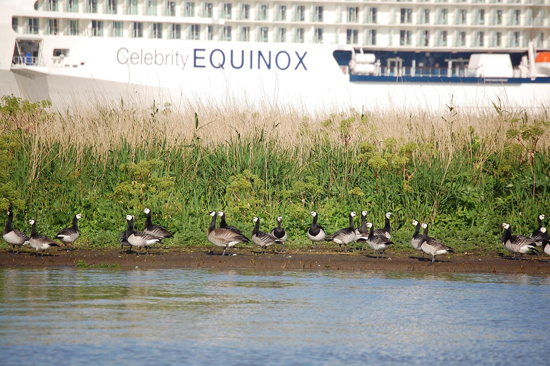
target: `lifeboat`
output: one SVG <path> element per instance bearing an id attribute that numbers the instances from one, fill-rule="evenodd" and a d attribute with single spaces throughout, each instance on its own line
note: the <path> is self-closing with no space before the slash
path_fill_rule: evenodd
<path id="1" fill-rule="evenodd" d="M 550 52 L 539 52 L 536 57 L 535 60 L 535 69 L 537 76 L 550 76 Z"/>

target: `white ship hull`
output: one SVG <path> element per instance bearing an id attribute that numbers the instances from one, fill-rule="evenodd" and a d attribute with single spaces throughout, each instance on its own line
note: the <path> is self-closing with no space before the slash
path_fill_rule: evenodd
<path id="1" fill-rule="evenodd" d="M 550 104 L 550 77 L 544 82 L 532 82 L 528 79 L 518 82 L 462 82 L 455 77 L 446 81 L 434 79 L 415 80 L 399 78 L 387 79 L 351 80 L 346 68 L 339 65 L 333 56 L 335 50 L 351 48 L 320 44 L 198 41 L 157 39 L 18 34 L 12 30 L 10 14 L 0 15 L 0 44 L 3 50 L 0 55 L 0 95 L 13 94 L 32 101 L 48 99 L 61 108 L 73 105 L 125 102 L 148 106 L 154 103 L 239 105 L 248 106 L 275 105 L 285 108 L 298 108 L 310 111 L 331 111 L 352 108 L 367 110 L 378 108 L 407 108 L 440 109 L 452 106 L 459 108 L 492 108 L 494 104 L 510 108 L 539 108 Z M 34 44 L 39 44 L 39 57 L 25 59 L 26 52 L 21 52 L 17 63 L 15 57 L 18 44 Z"/>

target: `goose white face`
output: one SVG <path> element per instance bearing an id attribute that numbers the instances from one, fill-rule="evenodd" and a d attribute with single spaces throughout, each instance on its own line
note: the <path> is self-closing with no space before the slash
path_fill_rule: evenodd
<path id="1" fill-rule="evenodd" d="M 366 211 L 362 211 L 361 215 L 362 213 L 362 216 L 367 216 L 368 212 Z"/>
<path id="2" fill-rule="evenodd" d="M 143 212 L 146 214 L 149 214 L 150 213 L 150 209 L 149 208 L 145 208 Z"/>
<path id="3" fill-rule="evenodd" d="M 30 221 L 29 219 L 29 224 L 31 225 L 35 224 L 35 220 L 31 219 Z"/>
<path id="4" fill-rule="evenodd" d="M 356 214 L 355 212 L 351 212 L 350 214 L 353 218 L 354 216 L 355 218 Z"/>
<path id="5" fill-rule="evenodd" d="M 216 215 L 216 211 L 211 211 L 207 214 L 213 217 Z"/>
<path id="6" fill-rule="evenodd" d="M 277 219 L 278 222 L 281 222 L 282 220 L 282 216 L 279 216 Z"/>
<path id="7" fill-rule="evenodd" d="M 425 229 L 425 227 L 426 229 L 428 225 L 425 223 L 424 223 L 420 226 Z"/>
<path id="8" fill-rule="evenodd" d="M 413 219 L 412 224 L 413 226 L 417 226 L 418 225 L 418 221 L 414 220 Z"/>
<path id="9" fill-rule="evenodd" d="M 391 212 L 387 212 L 386 214 L 386 218 L 391 219 L 389 218 L 393 215 L 392 214 Z"/>
<path id="10" fill-rule="evenodd" d="M 509 224 L 505 223 L 503 223 L 502 226 L 506 231 L 510 226 Z"/>
<path id="11" fill-rule="evenodd" d="M 133 216 L 131 215 L 127 215 L 126 218 L 127 221 L 129 221 L 133 220 Z"/>
<path id="12" fill-rule="evenodd" d="M 258 217 L 254 217 L 253 220 L 254 224 L 255 223 L 260 219 Z"/>
<path id="13" fill-rule="evenodd" d="M 317 216 L 317 213 L 314 211 L 312 211 L 311 214 L 313 217 Z"/>
<path id="14" fill-rule="evenodd" d="M 545 219 L 545 215 L 543 214 L 541 214 L 540 216 L 539 214 L 539 218 L 540 220 L 544 220 Z"/>
<path id="15" fill-rule="evenodd" d="M 544 227 L 543 227 L 540 229 L 541 233 L 546 233 L 547 229 Z"/>
<path id="16" fill-rule="evenodd" d="M 369 222 L 369 223 L 366 224 L 367 228 L 371 229 L 370 228 L 374 225 L 373 224 Z"/>
<path id="17" fill-rule="evenodd" d="M 11 211 L 7 211 L 7 212 L 8 217 L 11 213 Z"/>
<path id="18" fill-rule="evenodd" d="M 79 220 L 83 217 L 82 216 L 81 214 L 77 214 L 76 216 L 77 220 Z"/>
<path id="19" fill-rule="evenodd" d="M 221 211 L 219 212 L 218 213 L 218 214 L 220 217 L 224 215 L 224 213 L 225 212 Z"/>

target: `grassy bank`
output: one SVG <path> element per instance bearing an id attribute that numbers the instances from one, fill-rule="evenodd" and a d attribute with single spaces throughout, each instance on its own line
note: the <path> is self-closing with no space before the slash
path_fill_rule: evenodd
<path id="1" fill-rule="evenodd" d="M 0 115 L 0 178 L 0 210 L 5 212 L 11 204 L 15 213 L 14 227 L 29 231 L 26 219 L 35 218 L 39 232 L 52 236 L 70 223 L 75 213 L 82 212 L 80 245 L 95 246 L 116 245 L 120 232 L 125 229 L 125 214 L 134 214 L 139 228 L 145 220 L 144 207 L 151 208 L 154 222 L 176 233 L 172 245 L 193 245 L 207 242 L 205 233 L 210 217 L 205 214 L 210 210 L 225 210 L 229 223 L 251 233 L 254 214 L 262 219 L 261 228 L 267 231 L 275 226 L 275 218 L 280 215 L 295 247 L 309 245 L 305 233 L 311 221 L 310 210 L 320 213 L 319 223 L 331 232 L 347 225 L 349 211 L 368 210 L 376 228 L 382 226 L 385 211 L 395 213 L 394 228 L 402 226 L 395 234 L 398 247 L 407 247 L 412 233 L 411 219 L 431 223 L 431 234 L 457 250 L 498 249 L 502 222 L 511 223 L 514 232 L 528 234 L 536 227 L 536 215 L 548 212 L 550 155 L 549 118 L 546 113 L 509 112 L 502 108 L 465 112 L 450 108 L 444 114 L 428 112 L 354 111 L 312 117 L 300 112 L 267 107 L 259 110 L 230 110 L 212 107 L 199 110 L 175 110 L 169 105 L 138 109 L 125 107 L 107 108 L 55 111 L 46 103 L 33 104 L 11 97 L 3 97 Z"/>

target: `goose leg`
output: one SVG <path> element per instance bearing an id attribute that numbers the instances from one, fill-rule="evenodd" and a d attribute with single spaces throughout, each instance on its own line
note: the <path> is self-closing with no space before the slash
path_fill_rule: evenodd
<path id="1" fill-rule="evenodd" d="M 224 256 L 227 248 L 227 246 L 225 246 L 223 252 L 222 251 L 222 256 Z"/>

